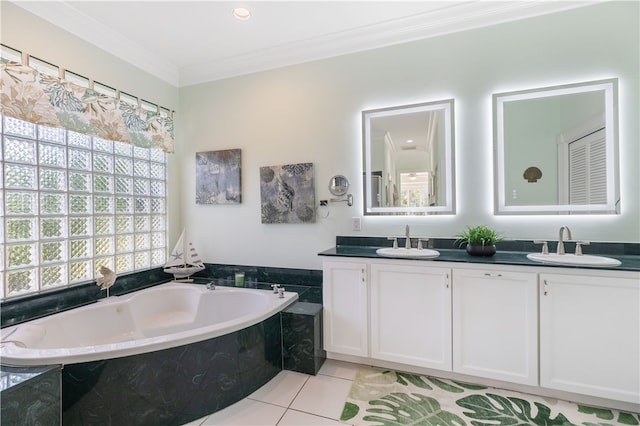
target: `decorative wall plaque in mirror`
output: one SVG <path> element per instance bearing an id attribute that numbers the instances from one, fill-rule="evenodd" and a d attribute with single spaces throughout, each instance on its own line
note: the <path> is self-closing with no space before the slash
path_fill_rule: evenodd
<path id="1" fill-rule="evenodd" d="M 619 214 L 619 197 L 617 107 L 617 78 L 596 81 L 497 94 L 493 94 L 495 171 L 495 214 Z"/>
<path id="2" fill-rule="evenodd" d="M 408 215 L 455 214 L 454 172 L 454 99 L 362 111 L 363 127 L 364 212 L 365 215 Z"/>

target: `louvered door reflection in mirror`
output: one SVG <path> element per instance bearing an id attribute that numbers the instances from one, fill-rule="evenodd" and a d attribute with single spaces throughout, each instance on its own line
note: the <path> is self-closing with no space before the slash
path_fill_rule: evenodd
<path id="1" fill-rule="evenodd" d="M 617 79 L 604 80 L 497 94 L 493 94 L 495 171 L 495 214 L 618 214 L 620 209 L 618 165 L 617 106 Z"/>

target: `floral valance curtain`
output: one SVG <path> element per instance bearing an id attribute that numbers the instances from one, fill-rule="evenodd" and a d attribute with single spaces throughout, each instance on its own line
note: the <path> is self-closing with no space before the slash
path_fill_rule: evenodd
<path id="1" fill-rule="evenodd" d="M 173 152 L 174 133 L 172 112 L 86 79 L 86 87 L 16 61 L 0 58 L 1 74 L 0 80 L 2 113 L 8 116 L 38 124 L 61 128 L 110 140 L 130 143 L 136 146 L 151 148 L 160 148 L 166 152 Z"/>

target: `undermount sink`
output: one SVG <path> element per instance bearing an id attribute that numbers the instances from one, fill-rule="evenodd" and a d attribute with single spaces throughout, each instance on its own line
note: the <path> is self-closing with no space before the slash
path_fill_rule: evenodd
<path id="1" fill-rule="evenodd" d="M 602 256 L 590 255 L 583 255 L 577 256 L 573 254 L 569 254 L 559 255 L 555 253 L 544 254 L 540 253 L 529 253 L 527 256 L 528 259 L 539 262 L 553 264 L 579 266 L 618 266 L 622 263 L 615 259 Z"/>
<path id="2" fill-rule="evenodd" d="M 404 248 L 379 248 L 376 252 L 379 256 L 388 257 L 409 258 L 413 258 L 432 259 L 437 257 L 441 254 L 438 251 L 430 249 Z"/>

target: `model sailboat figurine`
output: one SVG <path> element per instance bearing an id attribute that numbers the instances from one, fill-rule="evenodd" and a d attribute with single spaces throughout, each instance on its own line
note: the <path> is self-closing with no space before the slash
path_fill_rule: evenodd
<path id="1" fill-rule="evenodd" d="M 169 256 L 169 260 L 165 263 L 164 272 L 173 274 L 176 280 L 185 281 L 192 281 L 188 278 L 193 274 L 206 268 L 204 264 L 191 242 L 185 239 L 185 230 L 183 230 L 178 241 Z"/>

